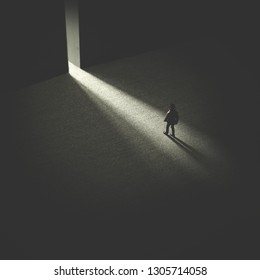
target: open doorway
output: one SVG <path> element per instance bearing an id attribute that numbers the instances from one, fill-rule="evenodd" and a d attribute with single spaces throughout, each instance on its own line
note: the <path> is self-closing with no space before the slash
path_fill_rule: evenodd
<path id="1" fill-rule="evenodd" d="M 81 66 L 80 63 L 80 46 L 79 25 L 79 5 L 78 0 L 65 0 L 65 15 L 66 29 L 67 47 L 68 61 L 79 67 Z"/>

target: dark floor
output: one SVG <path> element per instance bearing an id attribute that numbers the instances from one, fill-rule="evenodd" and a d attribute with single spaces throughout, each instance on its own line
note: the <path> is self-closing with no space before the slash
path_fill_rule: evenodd
<path id="1" fill-rule="evenodd" d="M 257 84 L 246 69 L 228 52 L 218 39 L 213 38 L 147 53 L 90 68 L 84 72 L 72 66 L 70 73 L 21 90 L 13 97 L 14 140 L 10 154 L 7 149 L 6 164 L 8 168 L 4 175 L 2 211 L 3 215 L 0 234 L 4 244 L 1 254 L 1 258 L 22 259 L 256 259 L 260 259 L 259 194 L 259 136 L 258 111 L 256 99 L 258 93 Z M 175 102 L 180 115 L 180 122 L 176 127 L 176 139 L 171 139 L 162 133 L 165 125 L 163 119 L 170 102 Z"/>

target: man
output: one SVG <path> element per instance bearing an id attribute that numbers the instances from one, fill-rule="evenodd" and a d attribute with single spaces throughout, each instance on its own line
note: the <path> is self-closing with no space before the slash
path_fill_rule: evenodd
<path id="1" fill-rule="evenodd" d="M 172 132 L 171 136 L 175 137 L 175 130 L 174 125 L 176 125 L 178 123 L 179 119 L 178 112 L 177 112 L 174 104 L 170 104 L 170 108 L 165 117 L 164 122 L 167 122 L 166 127 L 166 132 L 165 130 L 164 134 L 168 135 L 169 131 L 169 127 L 171 126 Z"/>

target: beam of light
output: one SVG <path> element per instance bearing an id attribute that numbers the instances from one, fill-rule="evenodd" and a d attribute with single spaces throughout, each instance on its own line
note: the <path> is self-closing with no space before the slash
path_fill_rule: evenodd
<path id="1" fill-rule="evenodd" d="M 140 156 L 146 159 L 147 165 L 157 171 L 164 173 L 165 166 L 161 167 L 157 166 L 158 158 L 163 159 L 168 162 L 179 162 L 175 165 L 184 168 L 186 172 L 192 173 L 198 176 L 208 176 L 207 168 L 196 156 L 192 150 L 188 145 L 189 141 L 193 143 L 193 150 L 196 149 L 203 157 L 221 165 L 223 161 L 220 150 L 213 140 L 188 126 L 181 121 L 176 128 L 176 133 L 180 141 L 176 141 L 176 145 L 173 145 L 168 137 L 163 134 L 165 127 L 164 119 L 165 113 L 146 103 L 109 84 L 86 72 L 69 62 L 69 73 L 79 84 L 84 90 L 88 96 L 100 109 L 118 130 L 123 138 L 133 146 Z"/>

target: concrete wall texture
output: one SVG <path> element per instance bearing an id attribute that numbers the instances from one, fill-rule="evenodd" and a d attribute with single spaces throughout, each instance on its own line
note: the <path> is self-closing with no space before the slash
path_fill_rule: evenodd
<path id="1" fill-rule="evenodd" d="M 45 80 L 68 71 L 67 64 L 67 51 L 66 42 L 65 21 L 64 4 L 62 0 L 54 1 L 47 0 L 45 1 L 35 1 L 29 0 L 20 2 L 15 0 L 11 3 L 9 8 L 7 9 L 5 22 L 8 23 L 6 37 L 7 47 L 4 58 L 4 63 L 6 71 L 5 86 L 9 89 L 22 87 L 33 83 Z"/>
<path id="2" fill-rule="evenodd" d="M 195 40 L 199 38 L 214 36 L 220 36 L 226 43 L 231 53 L 258 76 L 259 55 L 258 50 L 260 45 L 258 31 L 259 20 L 256 13 L 257 9 L 251 5 L 234 4 L 226 3 L 225 6 L 212 2 L 203 5 L 197 3 L 189 4 L 176 1 L 167 4 L 159 1 L 137 3 L 132 1 L 117 2 L 93 1 L 71 1 L 67 13 L 67 38 L 72 43 L 68 45 L 69 55 L 75 64 L 79 65 L 78 51 L 80 47 L 80 63 L 83 68 L 100 63 L 186 41 Z M 67 53 L 65 23 L 65 5 L 64 0 L 53 1 L 49 0 L 34 1 L 30 0 L 22 1 L 14 0 L 7 9 L 5 22 L 8 24 L 3 39 L 5 49 L 3 65 L 5 70 L 5 77 L 4 82 L 7 88 L 17 88 L 50 78 L 68 71 L 67 64 Z M 74 9 L 70 9 L 78 3 L 79 7 L 79 20 Z M 77 31 L 77 21 L 79 21 L 79 26 Z"/>

